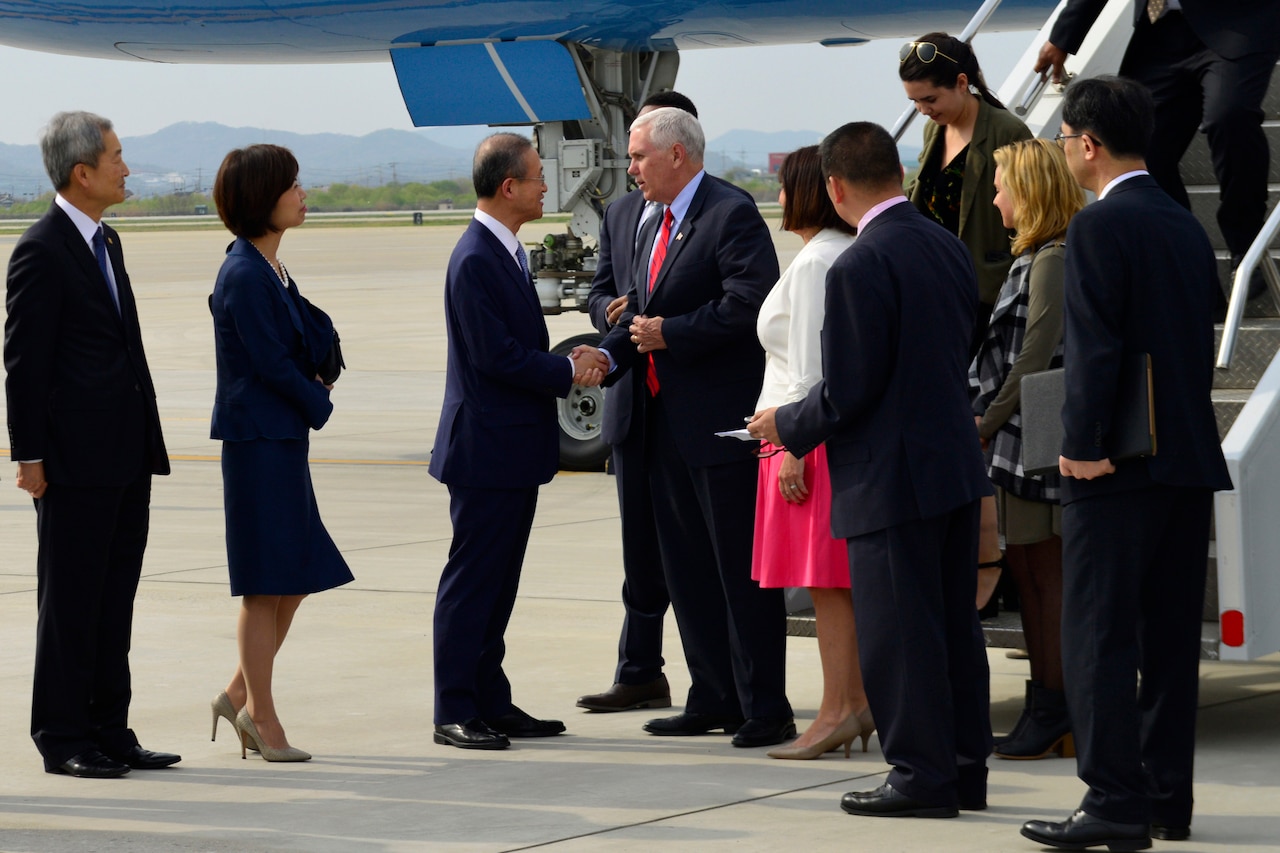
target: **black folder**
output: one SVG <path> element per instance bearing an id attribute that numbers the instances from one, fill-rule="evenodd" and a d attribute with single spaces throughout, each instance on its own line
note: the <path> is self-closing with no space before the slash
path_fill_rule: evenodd
<path id="1" fill-rule="evenodd" d="M 1126 353 L 1122 358 L 1113 421 L 1106 440 L 1112 463 L 1121 460 L 1155 455 L 1157 450 L 1151 360 L 1148 353 Z M 1021 381 L 1021 399 L 1023 467 L 1027 474 L 1040 474 L 1057 470 L 1063 440 L 1062 409 L 1065 403 L 1064 370 L 1059 368 L 1025 375 Z"/>

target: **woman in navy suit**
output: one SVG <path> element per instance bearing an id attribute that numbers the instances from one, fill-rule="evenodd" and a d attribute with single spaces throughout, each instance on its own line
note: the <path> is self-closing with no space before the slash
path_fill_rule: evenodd
<path id="1" fill-rule="evenodd" d="M 305 221 L 305 194 L 297 180 L 299 167 L 291 151 L 275 145 L 254 145 L 228 153 L 213 185 L 219 217 L 236 237 L 221 268 L 210 303 L 214 321 L 217 385 L 210 437 L 223 440 L 222 461 L 228 559 L 232 596 L 243 596 L 238 629 L 239 665 L 227 688 L 212 702 L 214 735 L 219 715 L 233 722 L 245 747 L 254 747 L 267 761 L 303 761 L 312 756 L 290 746 L 273 704 L 271 685 L 274 657 L 285 638 L 295 612 L 306 595 L 350 582 L 353 576 L 320 520 L 308 468 L 309 429 L 321 429 L 332 411 L 328 386 L 324 385 L 315 368 L 332 344 L 332 325 L 325 316 L 315 320 L 276 253 L 284 231 Z"/>

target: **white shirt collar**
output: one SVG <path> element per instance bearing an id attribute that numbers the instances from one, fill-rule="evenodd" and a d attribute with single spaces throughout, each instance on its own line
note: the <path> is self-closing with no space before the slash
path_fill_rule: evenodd
<path id="1" fill-rule="evenodd" d="M 477 208 L 474 213 L 475 220 L 488 229 L 496 236 L 519 266 L 517 250 L 520 246 L 520 242 L 514 233 L 505 225 L 491 215 Z"/>
<path id="2" fill-rule="evenodd" d="M 1142 175 L 1149 175 L 1148 171 L 1144 169 L 1140 169 L 1127 172 L 1120 175 L 1115 178 L 1108 183 L 1097 196 L 1098 200 L 1104 199 L 1115 186 L 1129 179 Z"/>
<path id="3" fill-rule="evenodd" d="M 99 222 L 95 222 L 90 216 L 76 207 L 59 193 L 55 197 L 55 202 L 69 217 L 87 244 L 92 248 L 92 239 L 101 227 Z"/>

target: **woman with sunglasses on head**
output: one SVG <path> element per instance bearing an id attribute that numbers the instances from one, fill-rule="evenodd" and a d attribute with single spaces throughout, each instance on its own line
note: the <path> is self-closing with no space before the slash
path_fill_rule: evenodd
<path id="1" fill-rule="evenodd" d="M 1024 123 L 1011 113 L 988 89 L 973 50 L 966 42 L 937 31 L 901 47 L 899 73 L 907 96 L 921 113 L 931 120 L 925 128 L 919 171 L 906 193 L 914 205 L 962 239 L 972 256 L 978 277 L 979 303 L 970 353 L 974 355 L 984 336 L 995 300 L 1012 262 L 1007 231 L 993 206 L 994 152 L 998 147 L 1033 136 Z M 979 607 L 983 607 L 994 591 L 1002 565 L 993 500 L 986 498 L 982 504 L 982 531 L 979 555 Z"/>
<path id="2" fill-rule="evenodd" d="M 821 705 L 814 723 L 791 744 L 769 751 L 770 758 L 812 759 L 843 745 L 847 758 L 853 741 L 861 735 L 864 752 L 874 728 L 860 674 L 850 586 L 848 554 L 845 540 L 833 538 L 830 530 L 831 490 L 824 445 L 801 459 L 766 442 L 762 443 L 753 553 L 753 578 L 763 587 L 808 587 L 814 604 L 824 686 Z M 828 197 L 817 146 L 807 146 L 789 154 L 779 170 L 779 201 L 783 209 L 782 228 L 799 236 L 805 244 L 762 304 L 756 327 L 766 358 L 764 383 L 756 411 L 804 399 L 812 386 L 822 378 L 821 333 L 825 308 L 826 274 L 837 257 L 853 243 L 854 228 L 838 216 Z"/>
<path id="3" fill-rule="evenodd" d="M 1001 531 L 1006 541 L 1006 559 L 1020 598 L 1022 623 L 1031 665 L 1024 711 L 1010 735 L 996 740 L 994 754 L 1001 758 L 1036 759 L 1053 752 L 1070 757 L 1074 752 L 1064 695 L 1061 651 L 1062 567 L 1061 513 L 1058 475 L 1029 476 L 1022 468 L 1020 392 L 1022 376 L 1061 364 L 1063 331 L 1064 241 L 1069 221 L 1084 205 L 1083 193 L 1071 174 L 1061 150 L 1052 141 L 1031 138 L 995 150 L 994 205 L 1005 227 L 1015 230 L 1011 248 L 1016 257 L 997 300 L 986 337 L 969 371 L 978 431 L 988 456 L 989 474 L 996 487 Z"/>
<path id="4" fill-rule="evenodd" d="M 240 662 L 226 688 L 212 702 L 214 736 L 219 715 L 232 723 L 241 739 L 242 755 L 251 747 L 267 761 L 306 761 L 312 756 L 291 746 L 278 716 L 272 694 L 273 661 L 305 596 L 347 583 L 353 576 L 319 517 L 308 465 L 309 432 L 325 425 L 334 407 L 317 367 L 332 344 L 333 330 L 326 316 L 317 322 L 277 254 L 283 233 L 306 220 L 306 193 L 298 183 L 299 165 L 291 152 L 281 146 L 260 144 L 229 152 L 217 172 L 213 193 L 219 217 L 237 239 L 229 247 L 209 302 L 213 316 L 217 379 L 210 437 L 221 440 L 227 551 L 232 596 L 242 596 L 237 635 Z"/>

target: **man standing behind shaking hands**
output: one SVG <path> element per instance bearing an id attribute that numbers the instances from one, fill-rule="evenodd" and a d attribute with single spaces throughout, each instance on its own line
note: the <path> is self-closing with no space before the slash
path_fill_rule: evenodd
<path id="1" fill-rule="evenodd" d="M 136 306 L 116 231 L 99 223 L 106 208 L 123 201 L 128 170 L 112 123 L 87 111 L 55 114 L 40 141 L 45 168 L 58 192 L 53 207 L 16 243 L 8 268 L 4 354 L 11 457 L 18 463 L 17 485 L 35 499 L 38 541 L 38 616 L 31 733 L 48 772 L 95 778 L 121 777 L 134 769 L 158 769 L 178 762 L 181 756 L 144 750 L 127 722 L 131 689 L 128 657 L 134 600 L 147 540 L 152 475 L 170 473 L 152 383 L 144 354 Z"/>
<path id="2" fill-rule="evenodd" d="M 548 333 L 523 249 L 515 234 L 523 224 L 541 218 L 546 187 L 538 154 L 526 137 L 500 132 L 481 141 L 474 158 L 473 179 L 478 199 L 475 216 L 452 253 L 446 276 L 445 301 L 448 348 L 445 398 L 428 472 L 449 488 L 453 541 L 439 584 L 434 617 L 435 743 L 469 749 L 506 749 L 511 737 L 551 736 L 565 731 L 562 721 L 534 719 L 511 702 L 511 686 L 502 668 L 505 629 L 514 605 L 522 564 L 536 508 L 538 487 L 552 479 L 558 466 L 558 429 L 555 398 L 567 396 L 573 384 L 597 385 L 608 363 L 593 347 L 577 347 L 569 358 L 550 354 Z"/>

